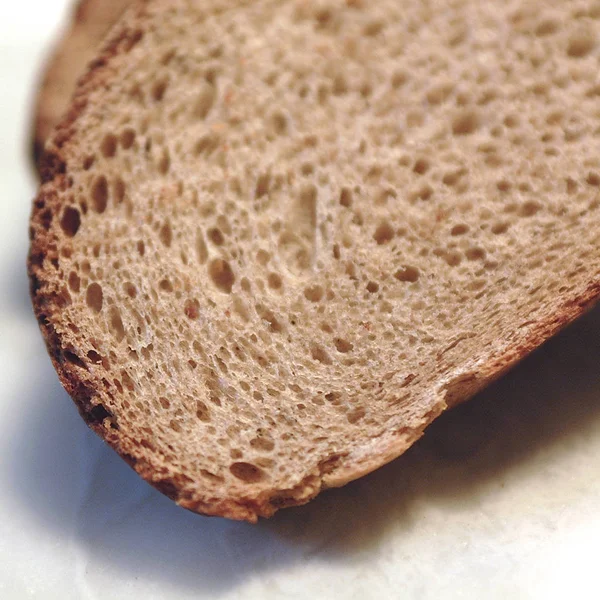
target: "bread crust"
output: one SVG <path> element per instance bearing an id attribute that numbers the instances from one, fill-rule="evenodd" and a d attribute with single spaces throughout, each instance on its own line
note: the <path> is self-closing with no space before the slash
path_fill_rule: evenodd
<path id="1" fill-rule="evenodd" d="M 51 53 L 44 66 L 34 107 L 30 147 L 34 164 L 39 173 L 44 146 L 50 134 L 68 107 L 70 98 L 76 87 L 77 78 L 84 72 L 87 62 L 92 59 L 102 36 L 110 29 L 133 0 L 79 0 L 74 9 L 70 23 Z"/>
<path id="2" fill-rule="evenodd" d="M 34 310 L 54 366 L 65 389 L 73 399 L 86 423 L 134 468 L 147 482 L 185 508 L 202 514 L 256 522 L 259 517 L 271 517 L 279 508 L 305 504 L 326 488 L 342 486 L 382 466 L 400 455 L 419 439 L 426 427 L 445 410 L 468 399 L 506 372 L 548 339 L 584 313 L 597 301 L 600 295 L 600 281 L 592 280 L 585 290 L 561 295 L 557 300 L 555 308 L 529 327 L 520 331 L 516 341 L 498 348 L 487 349 L 469 366 L 447 376 L 431 391 L 433 408 L 422 420 L 418 427 L 387 431 L 367 444 L 345 454 L 333 454 L 323 459 L 291 489 L 275 489 L 233 498 L 203 494 L 185 474 L 175 472 L 165 464 L 151 463 L 140 448 L 113 422 L 111 413 L 97 400 L 99 382 L 75 361 L 71 350 L 52 326 L 50 317 L 61 310 L 61 297 L 45 294 L 40 284 L 48 276 L 43 265 L 57 260 L 57 241 L 51 232 L 49 222 L 60 214 L 62 206 L 58 191 L 69 188 L 68 150 L 90 96 L 96 89 L 110 84 L 115 58 L 130 51 L 143 35 L 148 17 L 146 7 L 152 0 L 137 5 L 127 13 L 87 72 L 80 80 L 69 111 L 55 130 L 40 163 L 42 185 L 33 207 L 30 232 L 31 246 L 28 262 L 30 289 Z"/>

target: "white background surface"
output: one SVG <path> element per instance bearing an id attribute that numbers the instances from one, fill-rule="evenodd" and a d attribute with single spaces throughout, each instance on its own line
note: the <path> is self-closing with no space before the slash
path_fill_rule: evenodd
<path id="1" fill-rule="evenodd" d="M 542 349 L 511 374 L 469 404 L 441 418 L 418 445 L 390 466 L 341 490 L 328 492 L 306 507 L 288 510 L 256 526 L 200 517 L 183 511 L 142 482 L 125 464 L 88 431 L 55 376 L 30 309 L 25 271 L 28 213 L 36 185 L 27 160 L 27 135 L 34 84 L 44 51 L 65 14 L 65 0 L 1 0 L 0 15 L 0 598 L 87 599 L 137 598 L 288 599 L 487 598 L 510 599 L 598 598 L 598 557 L 600 553 L 600 310 L 596 310 Z"/>

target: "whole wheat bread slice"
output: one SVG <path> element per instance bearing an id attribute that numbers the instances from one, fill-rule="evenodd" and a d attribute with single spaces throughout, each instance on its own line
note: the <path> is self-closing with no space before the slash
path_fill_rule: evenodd
<path id="1" fill-rule="evenodd" d="M 44 163 L 44 180 L 33 210 L 29 267 L 35 311 L 60 378 L 90 426 L 152 484 L 186 508 L 203 513 L 253 521 L 280 508 L 307 502 L 324 488 L 344 485 L 402 454 L 443 410 L 474 394 L 591 305 L 600 292 L 600 86 L 598 82 L 600 2 L 454 0 L 219 1 L 156 0 L 129 11 L 80 85 L 68 116 L 53 134 Z"/>
<path id="2" fill-rule="evenodd" d="M 102 39 L 116 22 L 133 0 L 78 0 L 69 25 L 51 54 L 44 68 L 34 109 L 34 115 L 32 127 L 32 153 L 36 166 L 38 166 L 45 142 L 52 131 L 68 108 L 78 77 L 82 75 L 88 63 L 94 56 Z"/>

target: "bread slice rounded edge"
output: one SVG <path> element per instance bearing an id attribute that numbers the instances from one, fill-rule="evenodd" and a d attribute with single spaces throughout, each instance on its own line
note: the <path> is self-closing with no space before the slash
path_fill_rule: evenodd
<path id="1" fill-rule="evenodd" d="M 35 99 L 33 103 L 29 137 L 29 155 L 32 163 L 39 175 L 45 144 L 55 125 L 55 115 L 52 110 L 48 110 L 48 103 L 53 104 L 54 99 L 49 91 L 50 82 L 61 78 L 56 76 L 65 68 L 62 59 L 72 52 L 72 39 L 75 32 L 86 32 L 86 24 L 89 20 L 86 16 L 89 11 L 89 7 L 105 0 L 77 0 L 69 16 L 69 21 L 57 40 L 55 40 L 48 54 L 44 60 L 39 73 Z M 84 71 L 76 75 L 82 75 Z M 127 9 L 125 4 L 123 10 Z"/>
<path id="2" fill-rule="evenodd" d="M 39 171 L 45 144 L 52 129 L 51 119 L 46 109 L 47 99 L 47 90 L 49 82 L 55 78 L 55 74 L 60 68 L 59 61 L 66 51 L 69 39 L 72 34 L 80 25 L 79 15 L 85 10 L 85 5 L 92 0 L 78 0 L 72 10 L 70 21 L 58 40 L 56 40 L 44 61 L 40 71 L 36 97 L 33 107 L 33 116 L 31 124 L 30 141 L 30 154 L 35 168 Z"/>
<path id="3" fill-rule="evenodd" d="M 40 292 L 40 282 L 44 276 L 43 262 L 58 260 L 56 246 L 49 231 L 52 218 L 58 216 L 61 206 L 57 191 L 68 187 L 66 148 L 77 129 L 77 123 L 85 109 L 90 93 L 107 83 L 106 79 L 113 71 L 112 59 L 131 49 L 144 34 L 145 8 L 146 1 L 142 0 L 128 11 L 108 37 L 105 45 L 79 82 L 69 110 L 52 135 L 41 160 L 40 169 L 42 185 L 32 208 L 30 233 L 31 245 L 28 261 L 28 270 L 33 308 L 53 363 L 62 384 L 74 401 L 81 415 L 90 428 L 110 445 L 142 478 L 186 509 L 210 516 L 218 516 L 255 523 L 259 517 L 270 517 L 280 508 L 305 504 L 326 488 L 340 487 L 371 472 L 398 457 L 420 438 L 425 428 L 446 409 L 465 401 L 499 377 L 547 340 L 590 308 L 600 298 L 600 281 L 591 281 L 586 288 L 558 298 L 556 309 L 543 319 L 525 329 L 517 342 L 506 343 L 498 349 L 489 351 L 469 366 L 442 379 L 431 392 L 433 396 L 432 409 L 424 415 L 418 427 L 390 430 L 344 455 L 333 455 L 322 461 L 290 489 L 274 489 L 236 498 L 200 496 L 189 492 L 190 478 L 163 466 L 149 463 L 123 431 L 111 427 L 111 413 L 93 400 L 97 393 L 93 386 L 83 381 L 77 367 L 65 357 L 70 353 L 49 321 L 49 316 L 60 308 L 58 299 Z"/>

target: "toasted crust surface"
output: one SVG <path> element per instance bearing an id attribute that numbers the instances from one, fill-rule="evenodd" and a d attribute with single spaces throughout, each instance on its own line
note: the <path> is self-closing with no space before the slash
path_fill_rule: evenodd
<path id="1" fill-rule="evenodd" d="M 324 488 L 340 486 L 385 464 L 401 454 L 421 436 L 426 426 L 447 408 L 466 400 L 596 303 L 600 292 L 599 261 L 590 229 L 597 226 L 596 141 L 585 136 L 573 140 L 573 129 L 564 123 L 562 134 L 569 142 L 573 160 L 561 154 L 546 177 L 561 181 L 561 186 L 548 188 L 543 204 L 529 196 L 537 194 L 524 164 L 534 169 L 538 160 L 553 157 L 527 138 L 528 130 L 523 131 L 519 142 L 515 135 L 511 152 L 515 153 L 512 167 L 524 170 L 515 196 L 506 195 L 513 183 L 496 174 L 474 175 L 471 184 L 478 200 L 483 189 L 498 188 L 496 205 L 491 204 L 500 216 L 507 215 L 517 233 L 510 239 L 510 248 L 490 242 L 505 234 L 508 227 L 506 220 L 486 221 L 471 205 L 463 209 L 459 194 L 469 194 L 468 188 L 461 193 L 455 181 L 464 175 L 459 167 L 441 174 L 442 183 L 432 175 L 427 189 L 417 179 L 430 169 L 424 157 L 442 160 L 445 151 L 435 145 L 446 134 L 428 128 L 416 114 L 410 121 L 423 136 L 404 132 L 403 144 L 416 150 L 410 160 L 394 154 L 400 167 L 409 167 L 407 188 L 419 184 L 416 196 L 412 197 L 400 185 L 388 197 L 408 199 L 399 212 L 394 208 L 378 208 L 377 218 L 370 221 L 365 210 L 355 213 L 352 223 L 363 229 L 351 230 L 341 215 L 329 240 L 322 239 L 318 252 L 329 243 L 333 261 L 339 261 L 340 247 L 348 260 L 342 271 L 353 282 L 362 280 L 357 270 L 370 274 L 363 278 L 369 295 L 381 290 L 381 321 L 403 314 L 403 309 L 412 302 L 408 321 L 399 318 L 381 336 L 370 339 L 379 323 L 373 322 L 373 313 L 345 294 L 341 279 L 334 279 L 331 316 L 327 308 L 320 312 L 306 312 L 307 328 L 298 335 L 306 336 L 307 353 L 312 355 L 314 372 L 294 377 L 304 358 L 296 347 L 288 356 L 281 351 L 280 366 L 288 368 L 271 373 L 260 361 L 252 367 L 255 378 L 272 381 L 272 387 L 258 383 L 248 404 L 260 417 L 244 413 L 242 429 L 257 429 L 253 419 L 268 429 L 270 415 L 286 414 L 272 425 L 290 436 L 277 441 L 281 459 L 259 458 L 242 444 L 245 433 L 232 433 L 233 441 L 222 438 L 233 463 L 220 460 L 204 462 L 207 453 L 191 446 L 194 440 L 199 444 L 217 444 L 218 434 L 183 430 L 189 421 L 175 410 L 169 413 L 175 404 L 183 412 L 197 401 L 206 407 L 216 381 L 221 397 L 209 409 L 218 415 L 208 428 L 227 430 L 247 401 L 240 395 L 249 381 L 248 372 L 238 378 L 233 346 L 224 354 L 218 354 L 236 334 L 233 326 L 226 334 L 218 329 L 224 310 L 228 317 L 239 309 L 236 300 L 222 294 L 242 294 L 244 273 L 249 277 L 259 263 L 247 265 L 216 249 L 212 265 L 216 270 L 186 285 L 186 269 L 174 265 L 171 255 L 164 259 L 167 271 L 181 273 L 182 290 L 201 299 L 183 303 L 187 319 L 206 322 L 206 329 L 193 334 L 209 349 L 190 359 L 192 368 L 206 367 L 206 374 L 189 376 L 192 383 L 172 388 L 170 375 L 161 408 L 152 408 L 153 385 L 138 377 L 135 365 L 124 360 L 133 353 L 137 362 L 144 353 L 122 312 L 117 320 L 113 311 L 106 326 L 117 338 L 112 357 L 109 343 L 96 339 L 108 335 L 86 313 L 88 309 L 103 316 L 109 308 L 95 300 L 96 280 L 88 284 L 86 302 L 82 273 L 77 271 L 77 286 L 69 283 L 69 271 L 75 269 L 73 257 L 95 242 L 86 222 L 97 218 L 89 206 L 99 188 L 101 211 L 105 214 L 104 187 L 84 173 L 91 130 L 98 129 L 98 147 L 110 147 L 106 154 L 113 159 L 112 138 L 105 136 L 104 120 L 115 120 L 102 106 L 124 94 L 124 82 L 144 63 L 143 56 L 164 49 L 157 40 L 157 25 L 174 21 L 173 32 L 180 23 L 210 23 L 209 31 L 228 20 L 221 15 L 240 10 L 240 20 L 250 23 L 263 16 L 275 27 L 281 12 L 286 19 L 288 6 L 299 7 L 299 36 L 308 52 L 322 53 L 328 42 L 305 32 L 303 19 L 315 19 L 317 30 L 339 18 L 348 18 L 348 32 L 357 20 L 363 32 L 376 37 L 396 16 L 386 3 L 383 16 L 362 3 L 325 2 L 314 15 L 303 3 L 217 2 L 208 13 L 203 2 L 156 0 L 138 6 L 127 14 L 104 49 L 81 80 L 67 115 L 55 131 L 41 165 L 42 185 L 33 210 L 29 259 L 32 303 L 57 372 L 87 423 L 126 459 L 141 476 L 185 508 L 205 514 L 255 521 L 272 515 L 278 508 L 306 503 Z M 515 127 L 518 96 L 510 97 L 513 82 L 534 86 L 525 100 L 534 102 L 545 81 L 531 81 L 526 67 L 494 92 L 496 105 L 488 114 L 484 107 L 467 113 L 461 108 L 465 104 L 465 91 L 448 92 L 446 82 L 427 92 L 434 122 L 437 118 L 434 107 L 453 92 L 457 107 L 448 113 L 455 116 L 450 125 L 456 140 L 454 150 L 469 163 L 472 152 L 485 155 L 483 161 L 495 170 L 497 161 L 489 158 L 501 142 L 473 137 L 489 133 L 497 141 L 494 117 L 501 111 L 505 130 Z M 535 55 L 534 32 L 542 38 L 568 16 L 559 14 L 560 6 L 550 16 L 517 6 L 504 8 L 495 29 L 497 36 L 501 25 L 512 28 L 501 45 L 519 55 L 522 39 L 534 41 L 526 50 Z M 163 154 L 156 165 L 146 165 L 142 159 L 129 169 L 143 179 L 157 176 L 162 183 L 154 190 L 159 196 L 176 189 L 175 196 L 161 205 L 160 201 L 150 209 L 167 217 L 186 184 L 174 184 L 170 173 L 186 174 L 185 159 L 172 150 L 166 169 Z M 580 65 L 579 83 L 585 95 L 587 92 L 584 60 L 592 57 L 598 23 L 591 2 L 583 23 L 566 32 L 563 44 L 566 63 Z M 294 291 L 301 280 L 300 295 L 317 305 L 326 296 L 321 290 L 327 267 L 316 267 L 319 254 L 308 274 L 298 272 L 298 262 L 284 266 L 285 281 Z M 266 322 L 276 334 L 285 329 L 281 321 L 290 320 L 301 309 L 266 295 L 246 331 L 257 333 Z M 477 2 L 439 3 L 437 17 L 445 28 L 444 11 L 448 13 L 448 27 L 464 14 L 475 14 L 475 28 L 491 17 Z M 358 93 L 376 98 L 363 111 L 370 116 L 386 109 L 402 112 L 413 100 L 396 91 L 389 100 L 363 86 Z M 142 182 L 124 175 L 131 214 L 143 219 L 143 198 L 149 193 Z M 372 275 L 373 266 L 345 236 L 350 231 L 358 237 L 361 245 L 373 244 L 369 251 L 381 263 L 393 267 L 394 278 L 381 271 L 376 282 Z M 326 319 L 318 332 L 313 325 L 324 314 L 331 317 L 342 310 L 350 325 L 329 343 L 322 341 L 329 326 Z M 382 253 L 391 247 L 393 236 L 407 235 L 397 219 L 406 218 L 416 241 L 403 248 L 402 259 Z M 138 397 L 157 420 L 139 423 L 132 421 L 128 404 Z M 148 93 L 155 103 L 162 102 L 165 94 L 163 72 L 151 76 Z M 453 50 L 462 30 L 462 38 L 468 38 L 460 27 L 448 33 L 450 53 L 455 52 L 457 64 L 469 66 L 469 53 Z M 368 345 L 364 371 L 353 371 L 354 363 L 342 363 L 360 344 Z M 104 298 L 119 298 L 117 288 L 124 283 L 109 276 L 93 275 L 102 284 Z M 453 239 L 480 229 L 482 236 L 460 250 L 466 258 L 458 258 Z M 179 230 L 172 223 L 168 229 L 156 228 L 163 245 L 171 252 Z M 270 194 L 262 189 L 268 185 L 250 168 L 245 171 L 258 199 Z M 452 304 L 454 323 L 442 326 L 439 302 Z M 190 460 L 169 454 L 168 445 L 182 439 Z M 153 347 L 167 353 L 170 346 L 162 346 L 165 335 L 151 324 Z M 451 234 L 444 240 L 449 246 L 442 251 L 435 231 L 441 221 Z M 486 260 L 486 267 L 461 271 L 453 270 L 459 260 L 468 265 Z M 283 92 L 271 92 L 281 102 L 282 113 L 294 112 Z M 206 164 L 200 168 L 221 175 L 218 164 L 208 164 L 213 155 L 204 151 Z M 409 75 L 390 72 L 393 90 L 401 89 L 403 78 Z M 128 211 L 111 216 L 111 231 L 117 231 Z M 351 204 L 344 186 L 339 194 L 339 205 L 348 210 Z M 351 83 L 340 83 L 334 71 L 332 88 L 344 93 Z M 365 59 L 364 73 L 380 60 L 376 52 Z M 494 95 L 476 78 L 472 92 Z M 219 234 L 207 227 L 207 234 L 218 247 L 224 246 Z M 227 91 L 219 91 L 225 116 L 230 108 Z M 356 169 L 362 168 L 360 147 L 350 157 Z M 304 423 L 302 416 L 311 397 L 318 399 Z M 177 283 L 161 279 L 161 290 L 177 290 Z M 187 326 L 177 321 L 168 335 L 177 335 Z M 165 434 L 157 424 L 164 418 L 174 433 Z M 345 11 L 363 9 L 365 16 L 349 18 Z M 575 106 L 578 103 L 578 88 L 565 98 Z M 175 99 L 188 90 L 186 75 L 181 75 L 182 86 Z M 455 67 L 442 62 L 440 69 L 451 76 Z M 194 386 L 195 397 L 184 399 L 187 385 Z M 153 233 L 142 236 L 146 248 L 153 244 Z M 576 116 L 579 123 L 587 117 L 586 104 Z M 425 302 L 430 294 L 439 294 L 436 306 Z M 172 69 L 168 77 L 170 87 L 179 83 Z M 546 119 L 554 125 L 561 119 L 550 111 Z M 198 417 L 206 428 L 206 412 L 198 407 Z M 168 134 L 161 108 L 156 119 Z M 351 399 L 338 421 L 339 404 Z M 103 171 L 113 173 L 99 158 L 100 179 Z M 391 356 L 405 355 L 397 364 L 388 364 Z M 451 210 L 460 211 L 460 223 L 452 220 Z M 109 379 L 119 369 L 122 377 L 113 384 Z M 300 198 L 315 197 L 301 186 Z M 398 26 L 410 42 L 412 30 Z M 303 162 L 299 168 L 309 176 L 313 172 Z M 220 120 L 209 125 L 220 132 L 223 126 Z M 364 325 L 364 337 L 351 336 Z M 216 284 L 218 294 L 202 290 Z M 194 114 L 204 110 L 204 104 L 194 105 Z M 134 281 L 139 291 L 147 277 Z M 297 135 L 312 136 L 309 126 Z M 317 230 L 318 210 L 310 226 Z M 592 131 L 593 124 L 587 121 L 582 129 Z M 526 255 L 532 244 L 538 244 L 531 256 Z M 214 380 L 214 372 L 219 364 L 222 373 Z M 334 171 L 339 168 L 334 159 L 328 166 Z M 321 214 L 328 215 L 333 210 L 328 204 Z M 415 329 L 410 336 L 399 325 Z M 223 356 L 229 356 L 230 364 L 223 367 Z M 350 109 L 338 105 L 334 114 Z M 333 30 L 334 41 L 344 28 Z M 275 118 L 276 129 L 282 128 L 279 116 Z M 204 32 L 202 24 L 188 26 Z M 316 102 L 325 102 L 316 91 Z M 258 131 L 267 131 L 261 120 Z M 284 251 L 270 246 L 273 254 Z M 373 167 L 365 175 L 365 181 L 373 173 Z M 309 334 L 319 341 L 317 346 L 309 338 Z M 349 423 L 340 429 L 342 417 Z M 283 465 L 280 476 L 274 466 Z M 346 374 L 339 364 L 349 365 Z M 321 393 L 333 408 L 322 402 Z M 332 385 L 326 395 L 323 385 Z M 485 237 L 490 229 L 496 237 Z M 302 225 L 296 218 L 295 225 L 300 230 Z M 512 219 L 515 211 L 522 220 Z M 371 198 L 380 198 L 376 189 Z M 284 391 L 273 386 L 282 383 Z"/>
<path id="2" fill-rule="evenodd" d="M 46 140 L 67 109 L 76 85 L 77 79 L 84 73 L 86 65 L 94 56 L 102 39 L 134 0 L 79 0 L 73 13 L 71 22 L 54 48 L 44 68 L 34 111 L 32 130 L 32 154 L 36 167 L 39 168 L 40 160 Z"/>

